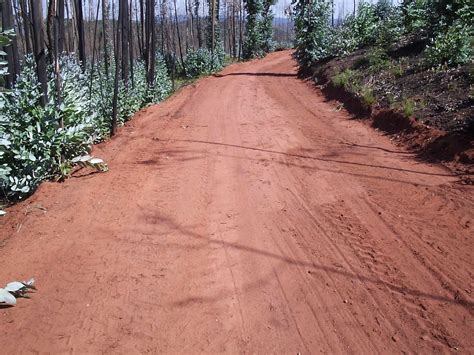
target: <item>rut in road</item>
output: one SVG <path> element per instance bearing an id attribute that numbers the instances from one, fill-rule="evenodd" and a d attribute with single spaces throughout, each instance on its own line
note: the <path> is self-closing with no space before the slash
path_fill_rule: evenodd
<path id="1" fill-rule="evenodd" d="M 467 353 L 474 351 L 472 225 L 474 206 L 472 188 L 464 187 L 446 170 L 416 161 L 412 155 L 394 145 L 387 138 L 328 103 L 317 89 L 298 79 L 290 51 L 274 53 L 264 59 L 232 65 L 218 75 L 198 81 L 161 104 L 142 111 L 121 130 L 117 138 L 96 147 L 94 153 L 107 161 L 111 170 L 105 174 L 79 174 L 64 183 L 45 183 L 33 197 L 9 210 L 8 216 L 1 220 L 1 281 L 36 276 L 39 289 L 32 300 L 20 300 L 16 308 L 1 309 L 0 342 L 5 353 L 44 352 L 105 353 L 146 352 L 188 353 L 205 352 L 349 353 L 448 352 L 456 348 Z"/>

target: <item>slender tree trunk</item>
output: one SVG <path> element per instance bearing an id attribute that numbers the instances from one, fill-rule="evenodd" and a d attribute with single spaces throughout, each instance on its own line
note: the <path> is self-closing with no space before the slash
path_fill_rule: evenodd
<path id="1" fill-rule="evenodd" d="M 155 66 L 155 41 L 156 37 L 155 28 L 155 0 L 147 0 L 146 3 L 146 53 L 147 80 L 149 88 L 154 88 Z"/>
<path id="2" fill-rule="evenodd" d="M 180 31 L 179 26 L 178 18 L 177 13 L 177 7 L 176 0 L 173 0 L 174 6 L 174 10 L 176 25 L 177 34 L 179 51 L 181 63 L 184 73 L 185 74 L 186 74 L 186 70 L 184 60 L 182 48 Z"/>
<path id="3" fill-rule="evenodd" d="M 215 24 L 216 4 L 216 0 L 211 0 L 211 53 L 214 54 L 215 44 Z"/>
<path id="4" fill-rule="evenodd" d="M 133 42 L 134 44 L 133 37 L 133 29 L 132 22 L 133 16 L 132 7 L 132 3 L 130 3 L 129 10 L 129 47 L 130 67 L 130 77 L 132 85 L 132 88 L 134 88 L 134 49 Z"/>
<path id="5" fill-rule="evenodd" d="M 48 101 L 47 75 L 46 56 L 44 42 L 44 35 L 42 15 L 43 14 L 41 1 L 34 0 L 30 0 L 30 8 L 32 16 L 33 28 L 33 41 L 34 55 L 37 67 L 36 69 L 38 80 L 40 84 L 42 94 L 40 99 L 40 103 L 44 108 Z"/>
<path id="6" fill-rule="evenodd" d="M 204 47 L 203 46 L 202 39 L 202 32 L 200 20 L 199 10 L 200 4 L 199 0 L 195 0 L 195 13 L 197 28 L 198 46 L 200 48 Z"/>
<path id="7" fill-rule="evenodd" d="M 109 22 L 110 12 L 109 1 L 107 0 L 102 0 L 102 21 L 103 41 L 104 63 L 104 67 L 106 76 L 108 79 L 109 73 L 109 57 L 110 59 L 109 50 Z"/>
<path id="8" fill-rule="evenodd" d="M 96 14 L 95 17 L 93 34 L 92 43 L 92 52 L 91 65 L 89 81 L 89 107 L 91 110 L 92 100 L 92 89 L 94 74 L 95 65 L 96 51 L 96 40 L 98 24 L 98 20 L 100 7 L 100 0 L 97 0 Z"/>
<path id="9" fill-rule="evenodd" d="M 7 54 L 8 70 L 8 74 L 6 78 L 6 87 L 11 88 L 16 79 L 17 75 L 20 73 L 20 69 L 18 47 L 16 38 L 13 38 L 11 44 L 4 47 L 4 50 Z M 2 30 L 8 30 L 12 29 L 15 30 L 13 14 L 11 0 L 6 0 L 2 3 L 0 3 L 2 11 Z"/>
<path id="10" fill-rule="evenodd" d="M 128 0 L 121 0 L 121 6 L 119 10 L 122 17 L 120 22 L 121 28 L 121 43 L 118 44 L 122 46 L 122 79 L 126 87 L 128 87 L 129 75 L 129 61 L 130 57 L 129 48 L 129 23 L 130 25 L 129 19 Z"/>
<path id="11" fill-rule="evenodd" d="M 243 39 L 243 0 L 240 0 L 239 19 L 239 46 L 238 59 L 240 60 L 242 59 Z"/>
<path id="12" fill-rule="evenodd" d="M 75 11 L 77 27 L 78 43 L 79 60 L 80 60 L 83 70 L 85 70 L 86 62 L 85 38 L 83 11 L 83 7 L 82 0 L 75 0 Z"/>
<path id="13" fill-rule="evenodd" d="M 67 33 L 68 37 L 68 51 L 70 52 L 74 52 L 75 44 L 75 34 L 74 36 L 75 31 L 74 14 L 74 10 L 70 7 L 70 3 L 69 0 L 65 0 L 66 10 L 66 17 L 68 20 L 68 29 Z"/>
<path id="14" fill-rule="evenodd" d="M 123 15 L 123 0 L 120 0 L 119 7 L 119 11 L 118 20 L 116 28 L 116 41 L 115 66 L 114 89 L 112 104 L 112 119 L 110 135 L 114 136 L 116 132 L 118 123 L 118 94 L 119 88 L 120 72 L 122 53 L 121 54 L 122 47 L 121 43 L 122 39 L 122 35 L 121 33 L 123 26 L 122 27 Z"/>
<path id="15" fill-rule="evenodd" d="M 236 38 L 236 18 L 237 14 L 235 9 L 236 7 L 236 0 L 233 0 L 232 9 L 232 32 L 233 30 L 232 37 L 232 42 L 233 54 L 233 58 L 235 58 L 237 57 Z"/>
<path id="16" fill-rule="evenodd" d="M 58 47 L 57 45 L 58 54 L 62 54 L 64 52 L 65 44 L 65 18 L 64 20 L 65 12 L 65 7 L 64 0 L 58 0 L 57 7 L 57 12 L 58 34 Z"/>
<path id="17" fill-rule="evenodd" d="M 139 0 L 140 14 L 140 23 L 141 41 L 142 53 L 141 51 L 142 60 L 143 58 L 146 62 L 146 54 L 145 51 L 147 38 L 146 40 L 145 35 L 146 31 L 145 16 L 145 7 L 144 0 Z"/>
<path id="18" fill-rule="evenodd" d="M 53 65 L 54 59 L 54 54 L 55 50 L 53 49 L 54 45 L 54 31 L 56 11 L 56 7 L 57 1 L 55 0 L 50 0 L 48 5 L 48 9 L 46 23 L 47 27 L 46 27 L 48 54 L 49 63 Z"/>
<path id="19" fill-rule="evenodd" d="M 192 47 L 194 51 L 195 48 L 195 42 L 194 21 L 193 11 L 192 4 L 192 0 L 188 0 L 188 6 L 189 6 L 188 10 L 190 18 L 190 32 Z"/>
<path id="20" fill-rule="evenodd" d="M 138 46 L 138 52 L 137 57 L 144 59 L 145 57 L 144 53 L 143 38 L 143 34 L 142 27 L 143 29 L 143 24 L 141 21 L 142 16 L 140 12 L 140 19 L 139 16 L 139 9 L 138 9 L 137 5 L 137 1 L 135 0 L 134 2 L 135 18 L 136 26 L 136 30 Z M 130 17 L 131 19 L 132 17 L 132 13 Z M 132 23 L 130 27 L 132 28 Z M 141 9 L 140 9 L 141 12 L 143 10 Z"/>
<path id="21" fill-rule="evenodd" d="M 25 40 L 25 53 L 32 53 L 31 34 L 31 22 L 30 18 L 28 14 L 27 4 L 26 0 L 20 0 L 20 9 L 23 23 L 23 27 Z"/>

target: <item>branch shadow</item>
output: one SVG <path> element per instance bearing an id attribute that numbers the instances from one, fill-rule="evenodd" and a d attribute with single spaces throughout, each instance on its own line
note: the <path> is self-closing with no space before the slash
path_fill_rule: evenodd
<path id="1" fill-rule="evenodd" d="M 234 159 L 246 160 L 251 162 L 262 163 L 276 164 L 287 167 L 293 167 L 317 172 L 318 171 L 331 173 L 377 180 L 381 180 L 393 183 L 398 183 L 416 186 L 430 186 L 419 181 L 413 182 L 400 179 L 383 176 L 373 175 L 351 172 L 340 170 L 317 167 L 306 164 L 298 164 L 293 162 L 262 158 L 254 158 L 246 156 L 241 156 L 228 154 L 224 154 L 217 152 L 199 150 L 183 149 L 179 152 L 182 154 L 196 154 L 197 152 L 202 153 L 200 156 L 191 158 L 178 157 L 176 153 L 170 163 L 172 163 L 177 161 L 184 162 L 191 160 L 204 159 L 205 155 L 213 154 L 219 157 L 224 157 Z M 320 157 L 318 160 L 325 161 L 330 161 L 330 159 Z M 163 167 L 166 162 L 162 162 Z"/>
<path id="2" fill-rule="evenodd" d="M 343 277 L 349 279 L 386 287 L 386 288 L 403 296 L 408 295 L 452 304 L 463 307 L 469 310 L 474 310 L 474 302 L 455 296 L 451 298 L 434 294 L 408 287 L 387 282 L 376 278 L 352 273 L 338 268 L 312 262 L 303 261 L 276 254 L 271 252 L 233 242 L 228 242 L 223 240 L 206 237 L 183 226 L 171 218 L 160 215 L 148 214 L 150 215 L 143 215 L 144 220 L 152 220 L 156 223 L 167 226 L 168 228 L 188 237 L 199 240 L 206 240 L 207 244 L 211 244 L 242 251 L 280 261 L 285 264 L 305 267 L 309 273 L 316 271 L 323 271 L 331 274 L 335 274 Z M 191 302 L 204 301 L 212 302 L 218 300 L 223 295 L 218 295 L 211 297 L 193 297 L 175 302 L 174 305 L 181 306 Z M 186 246 L 181 247 L 186 249 Z"/>
<path id="3" fill-rule="evenodd" d="M 433 173 L 421 171 L 406 169 L 392 167 L 388 166 L 369 164 L 348 161 L 344 160 L 330 159 L 300 154 L 289 153 L 266 149 L 253 147 L 243 146 L 225 143 L 186 139 L 178 139 L 175 141 L 213 145 L 229 147 L 247 150 L 256 151 L 267 153 L 276 154 L 285 156 L 306 159 L 343 164 L 366 167 L 389 170 L 398 171 L 408 173 L 424 175 L 430 176 L 451 177 L 456 177 L 456 175 L 450 174 L 445 174 Z"/>
<path id="4" fill-rule="evenodd" d="M 297 75 L 296 74 L 286 73 L 278 73 L 264 72 L 260 73 L 252 72 L 241 72 L 239 73 L 219 74 L 214 74 L 213 76 L 217 78 L 220 78 L 230 76 L 253 76 L 272 77 L 297 77 Z"/>

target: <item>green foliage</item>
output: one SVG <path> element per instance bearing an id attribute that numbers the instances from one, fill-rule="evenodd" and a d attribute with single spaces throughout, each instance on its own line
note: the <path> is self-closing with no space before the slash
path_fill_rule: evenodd
<path id="1" fill-rule="evenodd" d="M 9 45 L 11 43 L 12 39 L 15 35 L 15 33 L 13 29 L 11 29 L 6 31 L 0 32 L 0 47 L 4 47 Z M 8 54 L 2 50 L 0 50 L 0 85 L 3 86 L 3 77 L 7 75 L 8 73 L 8 67 L 7 69 L 8 63 L 4 59 L 4 57 Z"/>
<path id="2" fill-rule="evenodd" d="M 358 93 L 359 96 L 361 97 L 362 101 L 366 108 L 370 108 L 372 105 L 376 103 L 376 99 L 373 92 L 372 88 L 366 85 L 363 85 Z"/>
<path id="3" fill-rule="evenodd" d="M 110 129 L 113 82 L 112 74 L 107 75 L 101 65 L 93 72 L 89 67 L 84 74 L 76 59 L 71 56 L 61 57 L 60 68 L 61 86 L 60 105 L 57 104 L 58 89 L 50 67 L 48 84 L 50 100 L 43 109 L 39 102 L 41 94 L 35 70 L 35 63 L 31 57 L 27 57 L 21 74 L 12 90 L 7 93 L 0 93 L 0 200 L 20 199 L 32 193 L 41 181 L 54 177 L 59 177 L 69 174 L 75 157 L 87 155 L 93 142 L 97 142 L 107 137 Z M 140 62 L 134 64 L 134 79 L 127 90 L 121 82 L 119 102 L 120 123 L 126 121 L 133 113 L 149 103 L 163 100 L 171 91 L 171 85 L 163 59 L 158 57 L 156 65 L 156 74 L 154 86 L 150 88 L 146 85 L 144 64 Z"/>
<path id="4" fill-rule="evenodd" d="M 375 43 L 377 36 L 376 37 L 377 31 L 378 23 L 380 19 L 376 16 L 375 6 L 364 2 L 360 2 L 358 8 L 356 16 L 351 16 L 345 21 L 345 25 L 350 28 L 350 33 L 353 38 L 355 42 L 357 47 L 367 46 Z"/>
<path id="5" fill-rule="evenodd" d="M 467 4 L 457 10 L 454 18 L 450 26 L 444 31 L 438 31 L 430 41 L 425 53 L 427 64 L 432 67 L 444 65 L 450 66 L 467 63 L 473 60 L 474 56 L 474 5 Z"/>
<path id="6" fill-rule="evenodd" d="M 380 47 L 373 47 L 368 51 L 367 56 L 367 61 L 369 68 L 372 73 L 376 73 L 381 71 L 389 67 L 390 63 L 389 58 L 385 50 Z"/>
<path id="7" fill-rule="evenodd" d="M 409 118 L 413 116 L 414 112 L 415 112 L 416 106 L 415 102 L 411 99 L 407 98 L 409 99 L 404 99 L 402 103 L 402 110 L 405 116 L 405 117 Z"/>
<path id="8" fill-rule="evenodd" d="M 186 74 L 189 78 L 196 77 L 203 75 L 208 75 L 212 73 L 216 72 L 222 69 L 224 65 L 224 61 L 225 57 L 223 47 L 219 46 L 213 56 L 210 50 L 204 48 L 200 48 L 196 50 L 189 50 L 186 56 L 185 64 L 186 68 Z"/>
<path id="9" fill-rule="evenodd" d="M 297 2 L 295 9 L 296 16 L 295 20 L 296 42 L 297 47 L 296 56 L 301 67 L 309 67 L 316 61 L 333 56 L 345 56 L 359 48 L 373 46 L 385 49 L 405 35 L 409 34 L 419 37 L 426 37 L 429 43 L 424 54 L 426 58 L 425 62 L 429 67 L 450 66 L 471 62 L 474 57 L 474 3 L 470 0 L 406 0 L 401 7 L 392 7 L 387 0 L 380 0 L 376 5 L 360 2 L 356 15 L 347 17 L 342 25 L 335 28 L 329 27 L 329 1 L 317 0 L 309 3 Z M 369 53 L 369 59 L 374 67 L 374 71 L 382 69 L 388 64 L 384 58 L 380 61 L 371 59 Z"/>
<path id="10" fill-rule="evenodd" d="M 335 87 L 339 87 L 343 88 L 347 91 L 352 93 L 361 98 L 364 105 L 368 108 L 372 106 L 376 101 L 373 91 L 371 87 L 363 84 L 358 71 L 350 69 L 346 69 L 341 72 L 335 75 L 332 79 L 332 83 Z"/>
<path id="11" fill-rule="evenodd" d="M 403 21 L 403 17 L 401 9 L 397 7 L 390 7 L 389 10 L 385 10 L 384 15 L 379 22 L 377 26 L 376 35 L 375 41 L 377 45 L 385 48 L 391 46 L 389 45 L 393 43 L 400 39 L 405 31 Z"/>
<path id="12" fill-rule="evenodd" d="M 243 56 L 247 59 L 261 57 L 274 50 L 275 44 L 272 39 L 273 31 L 273 15 L 271 11 L 271 7 L 275 2 L 275 0 L 246 0 L 245 5 L 247 13 L 246 29 L 243 52 Z"/>
<path id="13" fill-rule="evenodd" d="M 262 34 L 262 39 L 261 46 L 263 53 L 268 53 L 275 50 L 276 44 L 273 40 L 273 22 L 274 16 L 270 7 L 275 4 L 276 0 L 264 0 L 263 4 L 262 17 L 261 21 L 259 23 L 259 27 Z"/>
<path id="14" fill-rule="evenodd" d="M 309 3 L 303 2 L 299 2 L 295 8 L 296 18 L 295 16 L 296 48 L 296 57 L 301 67 L 309 67 L 313 63 L 330 55 L 330 29 L 329 25 L 330 13 L 330 7 L 328 2 L 321 0 L 315 0 Z"/>
<path id="15" fill-rule="evenodd" d="M 332 78 L 332 82 L 334 86 L 338 87 L 342 87 L 348 90 L 358 83 L 358 78 L 357 73 L 355 70 L 347 69 L 337 74 Z"/>
<path id="16" fill-rule="evenodd" d="M 429 15 L 429 0 L 408 0 L 403 3 L 403 21 L 405 30 L 409 33 L 422 33 L 426 32 L 430 24 Z"/>

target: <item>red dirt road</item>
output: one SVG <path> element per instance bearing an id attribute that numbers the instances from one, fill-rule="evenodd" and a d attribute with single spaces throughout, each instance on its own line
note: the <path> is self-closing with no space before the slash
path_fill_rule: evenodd
<path id="1" fill-rule="evenodd" d="M 318 353 L 425 353 L 474 352 L 474 301 L 473 188 L 463 186 L 446 170 L 416 161 L 412 155 L 393 145 L 389 139 L 327 102 L 316 89 L 296 78 L 290 52 L 277 52 L 264 59 L 228 67 L 219 76 L 202 79 L 161 104 L 140 112 L 112 141 L 96 147 L 94 154 L 107 160 L 110 172 L 78 176 L 63 183 L 45 183 L 32 198 L 8 210 L 8 215 L 0 220 L 0 283 L 36 276 L 39 290 L 29 299 L 20 299 L 16 308 L 0 309 L 0 341 L 2 353 L 48 352 L 93 353 Z"/>

